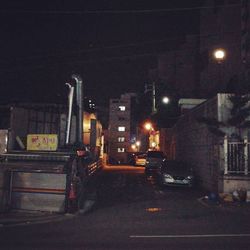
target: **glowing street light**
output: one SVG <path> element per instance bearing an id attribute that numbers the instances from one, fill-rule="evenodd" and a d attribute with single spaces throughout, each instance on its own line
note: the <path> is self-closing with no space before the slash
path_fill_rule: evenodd
<path id="1" fill-rule="evenodd" d="M 157 146 L 156 142 L 153 141 L 151 144 L 151 147 L 154 148 Z"/>
<path id="2" fill-rule="evenodd" d="M 225 60 L 226 54 L 225 50 L 220 48 L 214 51 L 213 55 L 215 59 L 219 65 L 218 72 L 218 79 L 219 83 L 222 83 L 224 79 L 223 74 L 224 69 L 223 69 L 222 65 L 223 66 L 222 62 Z"/>
<path id="3" fill-rule="evenodd" d="M 146 122 L 144 125 L 144 128 L 149 131 L 153 129 L 152 124 L 150 122 Z"/>
<path id="4" fill-rule="evenodd" d="M 165 95 L 162 99 L 162 101 L 164 104 L 168 104 L 170 101 L 170 99 L 166 96 Z"/>
<path id="5" fill-rule="evenodd" d="M 131 149 L 134 151 L 140 152 L 139 151 L 141 143 L 140 141 L 136 141 L 135 143 L 131 145 Z"/>
<path id="6" fill-rule="evenodd" d="M 215 59 L 219 62 L 217 63 L 220 63 L 225 59 L 226 53 L 224 49 L 216 49 L 213 54 Z"/>

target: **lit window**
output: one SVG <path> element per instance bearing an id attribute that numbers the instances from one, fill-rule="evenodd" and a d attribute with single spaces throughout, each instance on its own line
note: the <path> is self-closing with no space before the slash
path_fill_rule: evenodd
<path id="1" fill-rule="evenodd" d="M 125 111 L 126 109 L 126 107 L 124 106 L 119 106 L 119 110 L 121 111 Z"/>
<path id="2" fill-rule="evenodd" d="M 124 142 L 125 141 L 125 137 L 118 137 L 118 142 Z"/>
<path id="3" fill-rule="evenodd" d="M 123 126 L 119 126 L 118 129 L 118 131 L 123 132 L 125 131 L 125 127 Z"/>
<path id="4" fill-rule="evenodd" d="M 125 152 L 125 148 L 119 148 L 116 150 L 120 153 Z"/>

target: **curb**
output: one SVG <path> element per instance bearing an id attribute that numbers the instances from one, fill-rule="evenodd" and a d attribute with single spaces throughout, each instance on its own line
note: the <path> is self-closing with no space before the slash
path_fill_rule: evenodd
<path id="1" fill-rule="evenodd" d="M 58 214 L 54 215 L 48 215 L 40 216 L 32 218 L 32 216 L 27 216 L 16 218 L 6 218 L 0 219 L 0 227 L 10 227 L 28 225 L 39 224 L 53 222 L 65 220 L 75 217 L 75 215 L 73 214 Z"/>
<path id="2" fill-rule="evenodd" d="M 229 209 L 237 209 L 239 208 L 244 210 L 247 211 L 249 210 L 250 212 L 250 203 L 248 202 L 241 203 L 239 202 L 228 202 L 214 201 L 210 201 L 204 197 L 201 197 L 197 199 L 198 202 L 204 206 L 208 208 L 212 208 Z"/>

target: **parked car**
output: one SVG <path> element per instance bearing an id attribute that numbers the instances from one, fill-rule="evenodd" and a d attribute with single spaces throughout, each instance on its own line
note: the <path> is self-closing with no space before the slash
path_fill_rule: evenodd
<path id="1" fill-rule="evenodd" d="M 148 151 L 147 154 L 146 158 L 145 173 L 146 175 L 155 174 L 158 172 L 161 167 L 165 165 L 166 159 L 166 157 L 162 151 Z"/>
<path id="2" fill-rule="evenodd" d="M 178 161 L 170 161 L 170 160 L 165 162 L 165 164 L 161 166 L 158 170 L 157 174 L 158 176 L 158 180 L 161 185 L 174 186 L 174 185 L 181 186 L 193 187 L 195 181 L 194 174 L 192 169 L 187 163 Z"/>
<path id="3" fill-rule="evenodd" d="M 139 154 L 141 155 L 137 155 L 135 158 L 135 166 L 145 166 L 146 164 L 146 156 L 148 155 L 144 154 Z"/>

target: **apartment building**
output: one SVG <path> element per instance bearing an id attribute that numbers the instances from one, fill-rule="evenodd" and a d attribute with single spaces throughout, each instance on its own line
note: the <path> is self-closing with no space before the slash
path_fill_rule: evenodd
<path id="1" fill-rule="evenodd" d="M 198 90 L 197 88 L 199 79 L 197 69 L 198 40 L 197 36 L 193 35 L 187 35 L 185 41 L 186 42 L 181 45 L 175 50 L 166 51 L 165 53 L 158 56 L 158 64 L 157 68 L 158 72 L 158 77 L 164 81 L 176 91 L 176 95 L 188 98 L 192 97 L 197 94 Z"/>
<path id="2" fill-rule="evenodd" d="M 238 1 L 240 0 L 206 0 L 204 6 L 200 13 L 200 57 L 201 61 L 200 66 L 200 89 L 201 97 L 211 97 L 218 93 L 231 92 L 238 88 L 239 82 L 241 81 L 245 74 L 249 73 L 250 58 L 249 47 L 249 33 L 250 29 L 249 22 L 249 16 L 250 6 L 247 0 Z M 213 53 L 217 48 L 225 50 L 226 55 L 223 61 L 216 61 Z"/>
<path id="3" fill-rule="evenodd" d="M 128 152 L 132 151 L 131 150 L 131 144 L 134 142 L 136 133 L 136 128 L 134 116 L 135 114 L 134 109 L 135 105 L 136 93 L 126 93 L 121 95 L 121 97 L 117 99 L 110 99 L 109 120 L 108 146 L 108 152 L 110 161 L 114 160 L 123 163 L 127 162 Z"/>

